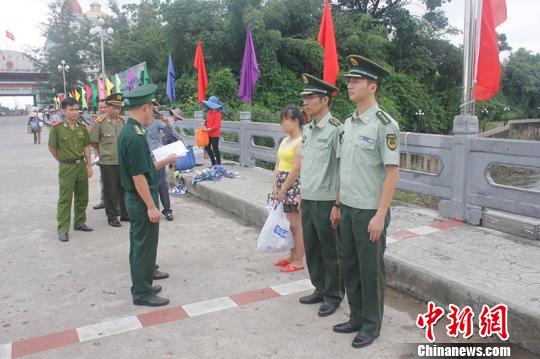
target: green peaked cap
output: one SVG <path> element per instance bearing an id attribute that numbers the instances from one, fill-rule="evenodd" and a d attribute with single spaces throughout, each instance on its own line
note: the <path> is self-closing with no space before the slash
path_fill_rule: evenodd
<path id="1" fill-rule="evenodd" d="M 334 86 L 314 76 L 307 74 L 303 74 L 302 78 L 305 85 L 304 90 L 299 94 L 302 96 L 313 94 L 320 94 L 332 97 L 334 93 L 339 90 Z"/>
<path id="2" fill-rule="evenodd" d="M 364 57 L 357 55 L 351 55 L 347 57 L 347 62 L 349 66 L 349 72 L 344 76 L 347 77 L 368 78 L 374 80 L 380 80 L 384 77 L 390 74 L 390 72 L 382 66 Z"/>

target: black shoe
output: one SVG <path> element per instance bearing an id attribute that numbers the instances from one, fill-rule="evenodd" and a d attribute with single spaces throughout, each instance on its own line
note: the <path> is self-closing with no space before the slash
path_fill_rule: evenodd
<path id="1" fill-rule="evenodd" d="M 63 233 L 59 234 L 59 239 L 61 242 L 65 242 L 69 241 L 69 237 L 67 233 Z"/>
<path id="2" fill-rule="evenodd" d="M 321 295 L 314 293 L 313 294 L 299 298 L 299 302 L 302 304 L 314 304 L 321 303 L 323 302 L 323 298 Z"/>
<path id="3" fill-rule="evenodd" d="M 167 273 L 156 270 L 155 270 L 153 274 L 153 278 L 154 280 L 158 280 L 165 279 L 169 277 L 169 274 Z"/>
<path id="4" fill-rule="evenodd" d="M 333 327 L 333 331 L 337 333 L 348 334 L 356 332 L 359 332 L 361 328 L 353 326 L 350 322 L 350 321 L 344 323 L 338 324 L 334 326 Z"/>
<path id="5" fill-rule="evenodd" d="M 113 217 L 108 219 L 108 224 L 113 227 L 119 227 L 123 226 L 121 224 L 116 217 Z"/>
<path id="6" fill-rule="evenodd" d="M 367 333 L 363 331 L 360 331 L 353 340 L 352 345 L 355 348 L 360 348 L 365 347 L 370 345 L 374 342 L 377 337 Z"/>
<path id="7" fill-rule="evenodd" d="M 162 288 L 160 285 L 157 285 L 152 287 L 152 292 L 155 294 L 159 294 L 157 293 L 161 292 Z"/>
<path id="8" fill-rule="evenodd" d="M 77 231 L 89 232 L 93 231 L 93 229 L 89 227 L 85 224 L 84 223 L 81 227 L 73 228 Z"/>
<path id="9" fill-rule="evenodd" d="M 172 214 L 172 212 L 167 211 L 166 213 L 164 210 L 163 214 L 168 221 L 172 221 L 174 218 Z"/>
<path id="10" fill-rule="evenodd" d="M 129 216 L 121 216 L 120 219 L 121 222 L 130 222 L 130 220 Z"/>
<path id="11" fill-rule="evenodd" d="M 318 316 L 321 317 L 326 317 L 331 315 L 335 313 L 338 307 L 338 306 L 333 305 L 325 302 L 323 302 L 320 307 L 318 311 Z"/>
<path id="12" fill-rule="evenodd" d="M 160 297 L 154 294 L 153 296 L 148 299 L 144 300 L 133 300 L 133 304 L 136 305 L 143 305 L 152 307 L 163 306 L 169 304 L 169 300 L 165 298 Z"/>
<path id="13" fill-rule="evenodd" d="M 103 202 L 101 202 L 93 206 L 93 208 L 94 210 L 103 209 L 105 208 L 105 206 Z"/>

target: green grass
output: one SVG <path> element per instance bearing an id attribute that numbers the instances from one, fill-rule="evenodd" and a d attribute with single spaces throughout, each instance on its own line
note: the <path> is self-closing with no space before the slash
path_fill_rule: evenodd
<path id="1" fill-rule="evenodd" d="M 430 196 L 412 192 L 403 191 L 398 189 L 394 196 L 394 200 L 424 207 L 434 209 L 438 209 L 438 204 L 440 199 Z"/>

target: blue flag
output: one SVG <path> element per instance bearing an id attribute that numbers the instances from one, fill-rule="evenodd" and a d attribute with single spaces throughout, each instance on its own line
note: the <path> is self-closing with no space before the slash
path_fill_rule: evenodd
<path id="1" fill-rule="evenodd" d="M 167 96 L 170 102 L 173 102 L 175 99 L 175 89 L 174 85 L 175 79 L 175 75 L 173 63 L 171 54 L 169 54 L 168 62 L 167 83 Z"/>

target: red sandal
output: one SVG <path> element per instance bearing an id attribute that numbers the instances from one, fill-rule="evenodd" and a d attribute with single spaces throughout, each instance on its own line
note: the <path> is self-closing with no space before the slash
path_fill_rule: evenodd
<path id="1" fill-rule="evenodd" d="M 288 259 L 283 259 L 278 261 L 272 264 L 275 266 L 280 267 L 284 267 L 290 264 L 290 260 Z"/>
<path id="2" fill-rule="evenodd" d="M 305 266 L 301 265 L 298 266 L 291 263 L 285 266 L 281 269 L 281 272 L 286 273 L 288 273 L 303 270 Z"/>

